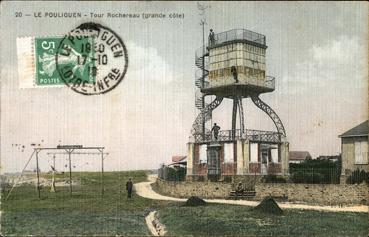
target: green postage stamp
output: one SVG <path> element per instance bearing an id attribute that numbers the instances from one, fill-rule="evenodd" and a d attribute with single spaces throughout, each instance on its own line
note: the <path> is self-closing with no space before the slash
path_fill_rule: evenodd
<path id="1" fill-rule="evenodd" d="M 126 47 L 123 41 L 118 34 L 106 26 L 92 22 L 86 22 L 73 29 L 62 37 L 27 37 L 17 38 L 18 75 L 19 75 L 20 88 L 55 87 L 66 86 L 78 93 L 85 95 L 95 95 L 107 93 L 116 87 L 123 79 L 127 71 L 128 63 L 128 55 Z"/>
<path id="2" fill-rule="evenodd" d="M 20 76 L 20 88 L 51 87 L 65 86 L 65 83 L 59 75 L 56 62 L 56 55 L 58 51 L 58 48 L 64 37 L 57 37 L 25 37 L 17 39 L 18 63 L 18 72 Z M 67 67 L 69 67 L 77 77 L 88 83 L 95 83 L 95 74 L 90 72 L 96 68 L 96 60 L 92 60 L 95 56 L 95 51 L 93 45 L 93 37 L 84 37 L 80 40 L 76 41 L 70 55 L 67 59 L 60 62 Z"/>

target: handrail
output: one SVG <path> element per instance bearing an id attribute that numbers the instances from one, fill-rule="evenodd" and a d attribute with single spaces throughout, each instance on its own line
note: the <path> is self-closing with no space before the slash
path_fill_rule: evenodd
<path id="1" fill-rule="evenodd" d="M 275 88 L 275 77 L 270 76 L 266 76 L 266 79 L 263 81 L 255 81 L 255 80 L 251 78 L 250 80 L 246 79 L 246 82 L 241 82 L 238 84 L 236 85 L 256 85 L 260 87 L 264 87 L 269 88 L 274 90 Z M 234 85 L 234 82 L 232 81 L 228 81 L 224 80 L 223 84 L 219 84 L 216 86 L 221 86 Z M 206 81 L 203 88 L 206 89 L 213 87 L 214 85 L 212 84 L 208 81 Z"/>
<path id="2" fill-rule="evenodd" d="M 196 143 L 206 143 L 215 141 L 222 142 L 230 142 L 235 141 L 241 139 L 247 139 L 251 141 L 266 142 L 276 143 L 280 143 L 285 136 L 283 134 L 273 131 L 267 131 L 247 129 L 242 132 L 240 128 L 235 130 L 222 130 L 218 132 L 218 137 L 216 140 L 212 133 L 209 132 L 204 135 L 206 136 L 200 135 L 193 135 L 189 140 Z"/>
<path id="3" fill-rule="evenodd" d="M 260 34 L 249 30 L 241 29 L 235 29 L 223 32 L 214 35 L 214 42 L 209 42 L 209 45 L 212 46 L 219 44 L 221 44 L 228 41 L 239 40 L 245 40 L 256 43 L 262 45 L 266 46 L 266 39 L 265 35 Z"/>
<path id="4" fill-rule="evenodd" d="M 272 89 L 275 89 L 275 77 L 270 76 L 266 76 L 265 86 Z"/>

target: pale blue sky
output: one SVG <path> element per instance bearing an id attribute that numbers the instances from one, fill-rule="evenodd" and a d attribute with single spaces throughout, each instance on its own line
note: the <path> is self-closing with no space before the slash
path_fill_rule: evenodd
<path id="1" fill-rule="evenodd" d="M 61 140 L 63 144 L 104 145 L 110 153 L 106 161 L 106 170 L 157 168 L 160 163 L 168 162 L 172 155 L 186 154 L 186 147 L 192 124 L 198 112 L 194 106 L 194 73 L 196 69 L 194 63 L 194 52 L 203 43 L 196 2 L 27 2 L 6 2 L 1 4 L 1 162 L 4 172 L 21 170 L 31 151 L 30 144 L 43 142 L 43 146 L 55 146 Z M 366 2 L 208 2 L 211 6 L 207 13 L 207 32 L 210 26 L 216 33 L 235 28 L 243 28 L 267 35 L 267 74 L 276 77 L 276 92 L 260 96 L 280 115 L 285 126 L 291 150 L 307 150 L 313 155 L 334 155 L 340 153 L 340 142 L 338 135 L 367 119 L 368 6 Z M 109 93 L 98 96 L 83 96 L 65 88 L 19 89 L 18 84 L 16 46 L 16 37 L 62 35 L 85 21 L 94 21 L 112 28 L 125 41 L 129 55 L 129 63 L 127 75 L 120 85 Z M 105 13 L 110 12 L 133 13 L 184 13 L 184 20 L 154 19 L 96 19 L 86 18 L 80 19 L 14 18 L 15 11 L 26 13 L 54 11 L 60 12 Z M 275 129 L 270 119 L 245 98 L 244 102 L 247 128 Z M 213 120 L 226 130 L 231 124 L 231 103 L 227 101 L 215 111 Z M 90 170 L 97 169 L 100 161 L 88 161 L 90 157 L 80 156 L 75 169 Z M 45 153 L 41 167 L 46 170 L 49 159 Z M 26 148 L 23 153 L 11 144 L 24 144 Z M 58 166 L 65 163 L 64 157 Z"/>

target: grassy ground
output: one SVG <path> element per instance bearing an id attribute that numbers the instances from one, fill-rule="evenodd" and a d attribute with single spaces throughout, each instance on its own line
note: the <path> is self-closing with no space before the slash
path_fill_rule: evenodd
<path id="1" fill-rule="evenodd" d="M 136 171 L 134 172 L 106 172 L 104 176 L 105 192 L 104 198 L 101 198 L 100 173 L 73 173 L 73 179 L 79 181 L 81 185 L 77 185 L 73 187 L 73 194 L 71 198 L 68 186 L 64 187 L 57 187 L 57 193 L 51 193 L 49 187 L 43 188 L 41 193 L 42 199 L 39 201 L 35 186 L 29 185 L 25 185 L 15 188 L 8 200 L 4 202 L 5 192 L 2 196 L 2 203 L 1 208 L 3 212 L 1 222 L 1 233 L 6 236 L 13 235 L 34 235 L 38 236 L 43 235 L 92 235 L 92 234 L 113 236 L 117 234 L 126 235 L 149 235 L 144 219 L 146 212 L 151 208 L 159 208 L 165 203 L 145 199 L 135 195 L 132 199 L 128 199 L 125 187 L 125 183 L 129 177 L 133 177 L 133 182 L 140 182 L 146 180 L 146 174 L 142 171 Z M 66 179 L 70 176 L 67 174 L 57 176 L 58 179 Z"/>
<path id="2" fill-rule="evenodd" d="M 133 181 L 137 183 L 146 180 L 146 173 L 142 171 L 133 172 L 107 172 L 104 177 L 105 189 L 105 196 L 101 199 L 100 173 L 73 173 L 73 178 L 81 184 L 73 187 L 73 197 L 69 193 L 69 187 L 57 187 L 57 193 L 51 193 L 49 187 L 42 188 L 41 199 L 39 201 L 35 185 L 25 185 L 15 188 L 8 201 L 3 200 L 7 193 L 2 193 L 2 204 L 1 233 L 5 236 L 13 236 L 32 235 L 36 236 L 47 235 L 70 236 L 83 235 L 87 236 L 96 235 L 114 236 L 119 235 L 149 235 L 144 218 L 149 210 L 159 210 L 162 222 L 166 225 L 169 235 L 268 235 L 279 236 L 283 235 L 296 236 L 367 236 L 369 227 L 368 214 L 350 213 L 333 213 L 310 211 L 286 210 L 283 216 L 267 215 L 253 212 L 250 207 L 229 205 L 209 205 L 205 207 L 181 207 L 179 203 L 172 203 L 160 201 L 153 201 L 134 195 L 133 199 L 127 199 L 125 184 L 129 177 L 133 177 Z M 57 179 L 68 179 L 68 174 L 57 176 Z M 42 177 L 51 178 L 47 174 Z"/>
<path id="3" fill-rule="evenodd" d="M 221 235 L 272 236 L 367 236 L 369 229 L 369 218 L 368 214 L 362 213 L 339 213 L 312 211 L 285 210 L 283 216 L 270 215 L 254 212 L 251 207 L 244 206 L 220 205 L 211 204 L 211 205 L 199 207 L 189 207 L 175 206 L 164 208 L 160 211 L 160 220 L 165 225 L 169 235 L 187 235 L 191 234 L 203 236 Z"/>

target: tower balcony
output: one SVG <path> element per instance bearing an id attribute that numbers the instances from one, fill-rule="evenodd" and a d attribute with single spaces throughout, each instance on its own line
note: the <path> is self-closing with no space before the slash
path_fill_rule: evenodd
<path id="1" fill-rule="evenodd" d="M 219 131 L 217 140 L 211 132 L 204 134 L 206 135 L 200 134 L 195 134 L 190 137 L 190 142 L 198 144 L 207 144 L 213 142 L 232 142 L 243 139 L 248 140 L 253 142 L 274 143 L 280 143 L 285 140 L 285 136 L 280 133 L 272 131 L 266 131 L 258 130 L 246 129 L 242 132 L 240 128 L 235 130 L 223 130 Z"/>
<path id="2" fill-rule="evenodd" d="M 265 35 L 260 34 L 249 30 L 243 29 L 233 29 L 231 30 L 219 33 L 214 35 L 214 39 L 213 41 L 209 41 L 209 45 L 208 48 L 210 49 L 216 47 L 217 47 L 228 44 L 237 43 L 239 42 L 257 46 L 258 47 L 267 48 L 266 43 L 266 39 Z"/>
<path id="3" fill-rule="evenodd" d="M 246 97 L 251 95 L 272 92 L 275 90 L 275 78 L 271 76 L 266 76 L 265 79 L 249 78 L 244 78 L 240 75 L 239 82 L 235 82 L 233 79 L 229 79 L 219 80 L 218 83 L 212 82 L 204 82 L 204 86 L 201 90 L 202 93 L 209 95 L 219 95 L 223 97 L 227 97 L 240 96 Z"/>

